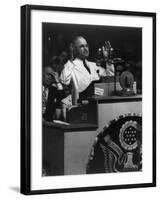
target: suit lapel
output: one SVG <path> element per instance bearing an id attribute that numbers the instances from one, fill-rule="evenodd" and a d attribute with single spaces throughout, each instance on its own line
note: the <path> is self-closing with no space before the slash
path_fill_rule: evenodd
<path id="1" fill-rule="evenodd" d="M 79 71 L 77 72 L 83 77 L 84 76 L 88 78 L 90 78 L 90 75 L 86 68 L 84 66 L 82 61 L 78 59 L 77 58 L 74 62 L 75 67 L 74 68 L 75 71 Z"/>

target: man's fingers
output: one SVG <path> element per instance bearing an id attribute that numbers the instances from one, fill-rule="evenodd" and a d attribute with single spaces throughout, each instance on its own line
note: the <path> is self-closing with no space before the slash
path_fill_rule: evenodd
<path id="1" fill-rule="evenodd" d="M 56 72 L 51 72 L 51 75 L 55 77 L 56 76 L 58 76 L 58 73 Z"/>

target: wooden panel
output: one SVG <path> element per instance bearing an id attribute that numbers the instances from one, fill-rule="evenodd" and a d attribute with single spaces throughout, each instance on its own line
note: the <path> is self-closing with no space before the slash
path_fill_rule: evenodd
<path id="1" fill-rule="evenodd" d="M 96 136 L 110 120 L 112 120 L 117 116 L 132 112 L 141 113 L 142 111 L 142 103 L 140 102 L 128 102 L 122 103 L 118 102 L 120 103 L 115 103 L 99 104 L 98 107 L 98 112 L 99 117 L 98 122 L 99 126 L 98 130 L 94 131 L 90 131 L 68 132 L 65 133 L 64 142 L 64 174 L 70 175 L 77 174 L 85 174 L 86 172 L 86 164 L 87 164 L 90 152 Z"/>
<path id="2" fill-rule="evenodd" d="M 43 151 L 43 164 L 42 162 L 43 170 L 43 175 L 47 176 L 58 175 L 63 175 L 64 173 L 64 135 L 63 131 L 59 128 L 58 128 L 43 126 Z"/>
<path id="3" fill-rule="evenodd" d="M 96 136 L 96 131 L 81 131 L 79 132 L 67 132 L 65 133 L 64 144 L 64 174 L 66 175 L 81 174 L 85 174 L 86 172 L 86 167 L 91 148 L 93 144 L 94 140 Z"/>
<path id="4" fill-rule="evenodd" d="M 117 117 L 124 114 L 129 113 L 142 113 L 142 102 L 140 101 L 136 102 L 123 102 L 115 103 L 99 104 L 98 107 L 98 113 L 99 117 L 98 122 L 99 126 L 98 130 L 101 130 L 106 124 L 107 123 L 111 120 L 113 120 L 117 115 Z"/>

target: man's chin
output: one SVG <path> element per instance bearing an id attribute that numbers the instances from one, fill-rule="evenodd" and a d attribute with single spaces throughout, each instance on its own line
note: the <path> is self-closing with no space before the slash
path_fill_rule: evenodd
<path id="1" fill-rule="evenodd" d="M 48 81 L 46 81 L 45 84 L 46 87 L 50 87 L 48 86 L 52 85 L 52 82 Z"/>
<path id="2" fill-rule="evenodd" d="M 80 58 L 83 60 L 88 58 L 90 56 L 88 55 L 84 55 Z"/>
<path id="3" fill-rule="evenodd" d="M 87 53 L 83 56 L 87 59 L 89 57 L 89 53 Z"/>

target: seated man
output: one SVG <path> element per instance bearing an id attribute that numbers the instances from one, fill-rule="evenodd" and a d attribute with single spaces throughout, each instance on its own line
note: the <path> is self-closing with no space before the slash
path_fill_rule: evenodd
<path id="1" fill-rule="evenodd" d="M 58 118 L 56 111 L 57 108 L 60 108 L 61 104 L 61 100 L 65 97 L 65 92 L 64 92 L 62 84 L 60 82 L 58 74 L 56 71 L 56 67 L 55 69 L 54 66 L 46 66 L 43 70 L 43 83 L 42 102 L 42 107 L 43 119 L 47 121 L 51 121 Z"/>
<path id="2" fill-rule="evenodd" d="M 106 72 L 104 68 L 101 67 L 96 65 L 97 64 L 93 62 L 89 62 L 87 59 L 89 55 L 89 48 L 86 40 L 82 36 L 78 36 L 73 40 L 72 47 L 73 53 L 72 57 L 73 59 L 68 61 L 65 65 L 60 77 L 61 81 L 64 85 L 67 85 L 72 84 L 74 89 L 74 95 L 72 95 L 72 99 L 74 97 L 73 101 L 76 105 L 76 101 L 78 98 L 82 98 L 90 96 L 93 91 L 93 85 L 94 81 L 99 81 L 101 76 L 106 76 Z"/>

